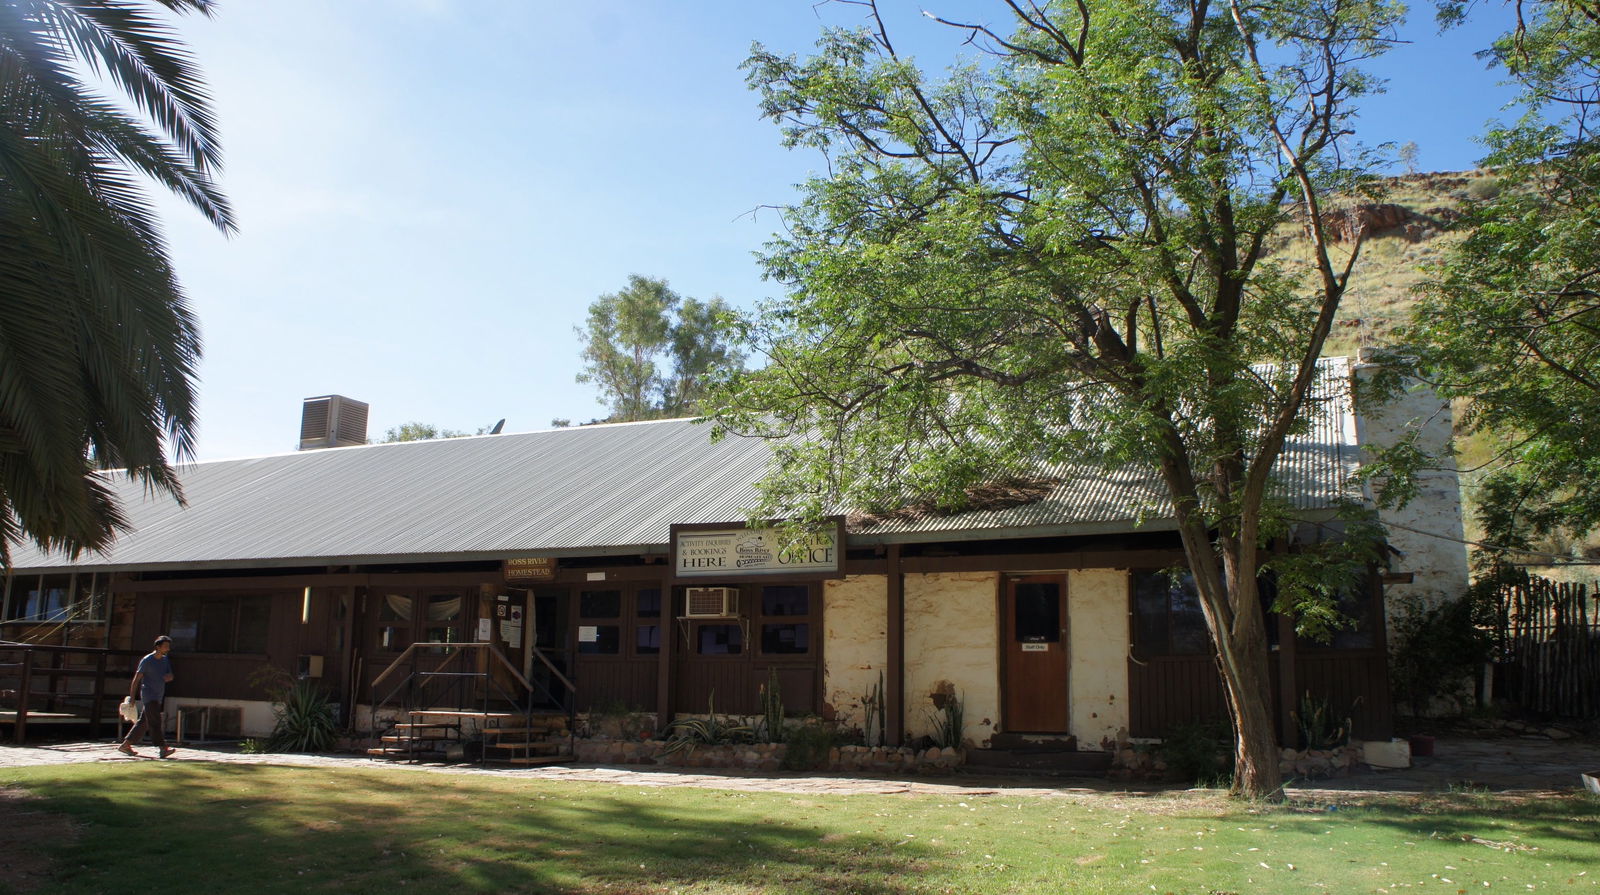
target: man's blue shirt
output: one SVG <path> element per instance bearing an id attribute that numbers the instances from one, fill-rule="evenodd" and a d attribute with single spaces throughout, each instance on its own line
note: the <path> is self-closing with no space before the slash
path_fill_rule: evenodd
<path id="1" fill-rule="evenodd" d="M 164 701 L 166 683 L 165 676 L 173 673 L 170 658 L 157 656 L 154 651 L 141 659 L 137 671 L 143 675 L 140 686 L 140 701 L 145 702 Z"/>

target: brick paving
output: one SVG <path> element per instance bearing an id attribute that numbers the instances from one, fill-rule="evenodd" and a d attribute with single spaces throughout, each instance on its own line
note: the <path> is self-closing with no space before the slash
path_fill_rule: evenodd
<path id="1" fill-rule="evenodd" d="M 979 776 L 963 772 L 944 777 L 899 778 L 699 770 L 685 771 L 654 768 L 581 765 L 522 768 L 479 767 L 475 765 L 407 764 L 350 755 L 243 754 L 221 745 L 193 745 L 180 748 L 172 761 L 362 769 L 401 768 L 423 773 L 482 775 L 510 778 L 657 787 L 678 786 L 801 794 L 863 794 L 1018 795 L 1053 796 L 1169 791 L 1171 786 L 1145 786 L 1101 779 Z M 1581 787 L 1580 773 L 1600 772 L 1600 742 L 1553 741 L 1542 738 L 1499 739 L 1439 738 L 1432 757 L 1417 758 L 1408 770 L 1363 770 L 1341 778 L 1291 782 L 1290 792 L 1408 793 L 1467 788 L 1503 792 L 1570 792 Z M 111 743 L 77 743 L 0 747 L 0 768 L 104 762 L 156 761 L 150 749 L 142 750 L 142 758 L 127 758 L 117 753 Z"/>

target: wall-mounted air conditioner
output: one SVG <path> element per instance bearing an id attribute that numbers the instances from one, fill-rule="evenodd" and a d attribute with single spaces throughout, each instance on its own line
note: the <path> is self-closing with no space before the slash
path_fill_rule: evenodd
<path id="1" fill-rule="evenodd" d="M 724 618 L 736 616 L 738 611 L 737 589 L 728 587 L 693 587 L 686 590 L 686 618 Z"/>

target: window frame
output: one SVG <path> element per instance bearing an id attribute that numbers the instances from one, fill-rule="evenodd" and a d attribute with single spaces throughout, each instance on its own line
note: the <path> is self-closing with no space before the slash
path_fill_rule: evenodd
<path id="1" fill-rule="evenodd" d="M 174 641 L 174 650 L 186 655 L 205 656 L 266 658 L 270 653 L 275 603 L 279 594 L 255 592 L 198 593 L 168 594 L 163 601 L 162 627 Z M 200 627 L 205 620 L 205 609 L 227 606 L 227 650 L 199 649 L 207 633 Z M 260 619 L 259 651 L 239 649 L 246 614 L 243 610 L 247 601 L 264 609 Z M 196 626 L 192 641 L 186 632 L 172 633 L 180 630 L 173 623 L 175 612 L 179 605 L 191 603 L 197 607 Z M 258 645 L 254 642 L 246 645 Z"/>

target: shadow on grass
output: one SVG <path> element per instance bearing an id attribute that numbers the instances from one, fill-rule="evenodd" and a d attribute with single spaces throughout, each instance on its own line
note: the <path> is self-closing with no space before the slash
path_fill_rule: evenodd
<path id="1" fill-rule="evenodd" d="M 697 892 L 822 892 L 891 895 L 912 890 L 933 857 L 925 849 L 880 833 L 840 832 L 813 820 L 782 796 L 713 791 L 631 789 L 407 773 L 180 764 L 108 770 L 102 766 L 29 785 L 52 811 L 69 816 L 80 826 L 77 841 L 56 851 L 55 891 L 113 891 L 132 877 L 171 892 L 656 892 L 694 884 Z"/>
<path id="2" fill-rule="evenodd" d="M 1461 843 L 1468 851 L 1489 847 L 1509 852 L 1536 851 L 1547 860 L 1567 860 L 1585 864 L 1594 860 L 1596 849 L 1596 829 L 1600 829 L 1600 799 L 1583 792 L 1564 796 L 1522 796 L 1514 794 L 1470 791 L 1402 796 L 1346 811 L 1347 815 L 1365 824 L 1391 828 L 1409 839 L 1429 839 Z"/>

